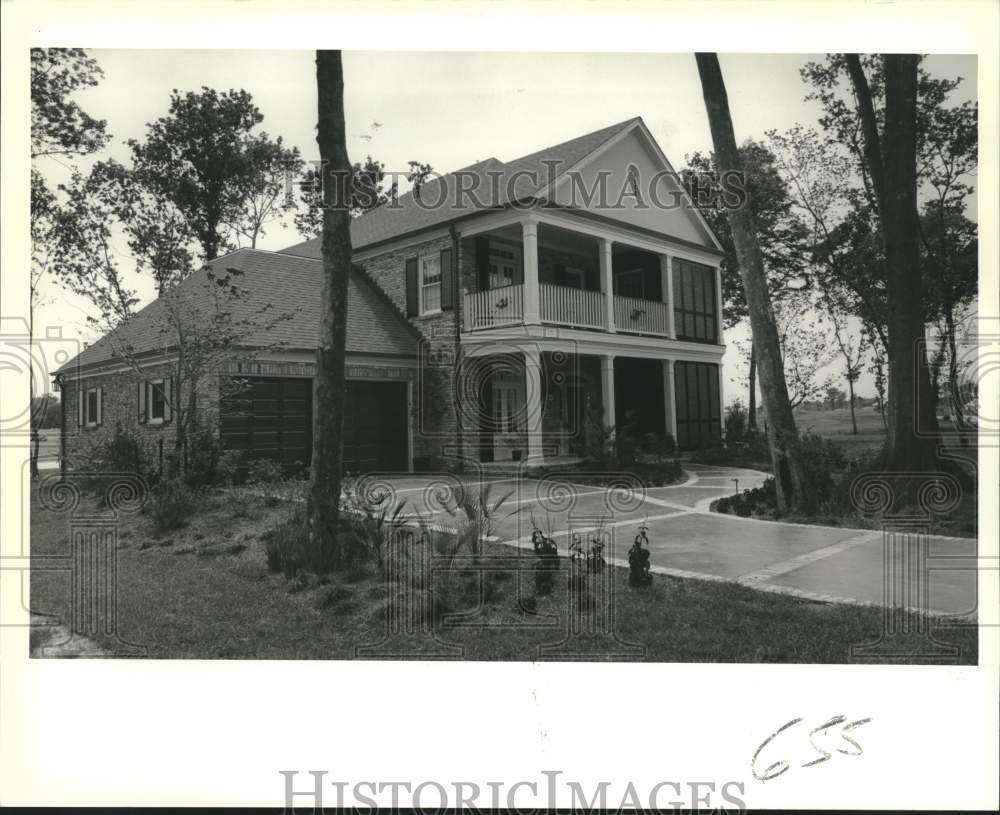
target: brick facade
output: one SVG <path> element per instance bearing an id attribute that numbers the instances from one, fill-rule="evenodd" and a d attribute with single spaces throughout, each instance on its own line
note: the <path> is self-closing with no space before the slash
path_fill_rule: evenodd
<path id="1" fill-rule="evenodd" d="M 141 447 L 145 458 L 144 467 L 159 470 L 161 459 L 171 455 L 175 449 L 177 426 L 173 419 L 162 424 L 139 421 L 138 382 L 166 378 L 175 372 L 174 366 L 165 364 L 143 368 L 142 376 L 131 369 L 87 376 L 63 383 L 61 397 L 65 410 L 64 438 L 66 463 L 72 469 L 87 469 L 95 448 L 104 445 L 112 439 L 119 428 L 137 441 Z M 197 386 L 196 405 L 196 426 L 214 432 L 217 425 L 219 384 L 217 376 L 208 376 Z M 79 426 L 79 405 L 80 395 L 93 388 L 102 388 L 102 423 L 96 427 Z M 186 402 L 186 397 L 182 394 L 181 399 Z"/>
<path id="2" fill-rule="evenodd" d="M 460 286 L 453 308 L 432 314 L 407 318 L 421 333 L 416 384 L 414 393 L 412 423 L 414 457 L 418 464 L 425 463 L 432 469 L 448 469 L 454 467 L 458 460 L 468 456 L 468 437 L 475 429 L 473 424 L 456 409 L 456 386 L 457 321 L 461 319 L 462 292 Z M 405 264 L 407 260 L 453 248 L 451 237 L 444 237 L 376 256 L 362 263 L 366 273 L 404 315 L 407 309 Z M 457 259 L 452 259 L 456 270 L 463 270 L 469 254 L 461 241 Z"/>

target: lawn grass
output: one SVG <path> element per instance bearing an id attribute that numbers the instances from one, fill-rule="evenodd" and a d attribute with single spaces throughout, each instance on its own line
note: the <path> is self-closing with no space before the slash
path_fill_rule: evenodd
<path id="1" fill-rule="evenodd" d="M 561 559 L 552 594 L 537 599 L 531 613 L 522 606 L 534 593 L 532 553 L 496 544 L 483 561 L 502 568 L 485 581 L 484 602 L 478 610 L 453 602 L 451 612 L 470 611 L 464 618 L 417 618 L 416 635 L 387 638 L 387 616 L 398 599 L 403 605 L 400 620 L 410 619 L 429 598 L 421 587 L 405 593 L 380 574 L 290 580 L 267 572 L 262 534 L 287 517 L 289 506 L 247 505 L 220 492 L 204 495 L 202 507 L 183 530 L 157 535 L 148 516 L 125 516 L 120 522 L 118 558 L 118 637 L 127 642 L 147 646 L 146 657 L 163 658 L 355 659 L 358 647 L 375 646 L 369 656 L 420 659 L 442 658 L 480 660 L 585 659 L 589 661 L 632 659 L 661 662 L 851 663 L 851 645 L 877 641 L 882 625 L 883 613 L 876 608 L 815 604 L 730 583 L 655 576 L 651 587 L 631 588 L 625 570 L 608 566 L 606 577 L 614 615 L 613 636 L 587 634 L 587 624 L 602 630 L 595 617 L 581 616 L 576 597 L 567 588 L 568 561 Z M 69 618 L 70 571 L 50 568 L 68 555 L 67 516 L 44 509 L 33 499 L 31 526 L 32 556 L 38 565 L 31 573 L 32 612 Z M 974 665 L 978 657 L 976 627 L 948 628 L 934 622 L 934 637 L 959 647 L 958 662 Z M 915 625 L 903 645 L 903 653 L 925 654 L 926 642 Z M 100 636 L 98 642 L 111 656 L 134 653 L 114 637 Z M 572 619 L 583 624 L 581 636 L 568 636 Z M 899 663 L 927 661 L 916 657 L 897 656 L 885 661 Z M 426 620 L 427 635 L 420 635 L 420 620 Z M 92 505 L 79 508 L 80 513 L 98 510 Z"/>

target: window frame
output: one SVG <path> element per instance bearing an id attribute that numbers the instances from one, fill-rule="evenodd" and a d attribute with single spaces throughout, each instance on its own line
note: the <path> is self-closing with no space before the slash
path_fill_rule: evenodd
<path id="1" fill-rule="evenodd" d="M 100 397 L 100 387 L 86 388 L 83 393 L 84 405 L 84 422 L 83 427 L 88 428 L 95 428 L 99 426 L 97 418 L 100 409 L 99 405 Z M 91 396 L 94 400 L 94 406 L 93 413 L 91 410 Z"/>
<path id="2" fill-rule="evenodd" d="M 507 241 L 489 238 L 488 242 L 487 265 L 487 284 L 490 291 L 517 285 L 523 280 L 523 271 L 521 247 L 516 244 Z M 494 286 L 492 266 L 496 265 L 498 269 L 501 264 L 512 266 L 511 282 L 500 285 Z M 512 258 L 502 257 L 496 253 L 498 250 L 511 253 Z M 499 271 L 496 277 L 499 283 Z"/>
<path id="3" fill-rule="evenodd" d="M 721 316 L 718 312 L 718 274 L 715 267 L 682 258 L 675 257 L 671 271 L 673 295 L 673 313 L 676 339 L 687 342 L 695 342 L 709 344 L 717 344 L 721 343 L 720 320 Z M 685 329 L 686 318 L 690 319 L 692 329 L 691 334 Z M 699 324 L 704 326 L 703 333 L 707 336 L 699 337 Z M 700 298 L 704 307 L 699 309 L 695 306 Z M 709 280 L 709 286 L 704 285 L 705 279 Z"/>
<path id="4" fill-rule="evenodd" d="M 443 290 L 443 271 L 441 267 L 440 252 L 418 255 L 417 264 L 417 283 L 418 311 L 419 316 L 437 315 L 443 311 L 440 304 Z M 424 264 L 428 261 L 436 262 L 438 269 L 436 283 L 424 284 Z M 438 307 L 430 309 L 425 307 L 425 288 L 438 288 Z"/>
<path id="5" fill-rule="evenodd" d="M 154 425 L 161 425 L 165 423 L 167 404 L 165 389 L 165 378 L 146 380 L 147 424 Z M 162 412 L 159 417 L 153 416 L 154 397 L 158 387 L 161 396 Z"/>

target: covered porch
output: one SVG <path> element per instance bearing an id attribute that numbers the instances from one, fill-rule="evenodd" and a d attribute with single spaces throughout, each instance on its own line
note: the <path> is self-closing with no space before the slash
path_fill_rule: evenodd
<path id="1" fill-rule="evenodd" d="M 721 307 L 717 268 L 685 257 L 552 224 L 525 215 L 522 220 L 461 237 L 463 331 L 474 332 L 520 325 L 549 325 L 594 331 L 721 344 Z"/>
<path id="2" fill-rule="evenodd" d="M 524 347 L 476 357 L 466 378 L 472 392 L 465 394 L 474 404 L 471 432 L 467 437 L 482 463 L 527 461 L 533 464 L 559 459 L 591 457 L 612 434 L 674 439 L 682 450 L 698 447 L 721 439 L 722 397 L 717 364 L 669 359 L 550 351 Z"/>

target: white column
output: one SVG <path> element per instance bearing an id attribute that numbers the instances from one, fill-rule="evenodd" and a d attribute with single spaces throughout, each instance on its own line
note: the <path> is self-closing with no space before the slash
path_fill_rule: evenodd
<path id="1" fill-rule="evenodd" d="M 716 274 L 716 290 L 717 310 L 716 333 L 716 342 L 722 345 L 723 339 L 723 302 L 721 272 L 721 261 L 717 261 L 715 266 Z M 721 365 L 720 367 L 720 394 L 721 392 Z"/>
<path id="2" fill-rule="evenodd" d="M 537 346 L 524 349 L 525 381 L 525 409 L 527 440 L 527 458 L 536 463 L 541 463 L 543 456 L 542 416 L 544 406 L 542 400 L 542 369 L 541 354 Z"/>
<path id="3" fill-rule="evenodd" d="M 667 325 L 668 335 L 670 339 L 676 339 L 673 290 L 672 282 L 673 276 L 672 270 L 673 266 L 673 259 L 671 255 L 667 254 L 659 254 L 661 277 L 662 301 L 667 305 Z"/>
<path id="4" fill-rule="evenodd" d="M 603 418 L 603 425 L 607 428 L 616 426 L 615 410 L 614 363 L 615 357 L 611 355 L 603 355 L 601 359 L 601 371 Z"/>
<path id="5" fill-rule="evenodd" d="M 540 296 L 538 272 L 538 249 L 537 234 L 538 224 L 532 217 L 522 221 L 523 261 L 523 274 L 524 278 L 523 291 L 523 318 L 525 324 L 537 324 L 541 323 L 540 304 Z"/>
<path id="6" fill-rule="evenodd" d="M 674 363 L 672 359 L 663 359 L 662 363 L 663 375 L 663 393 L 665 420 L 665 430 L 676 442 L 677 438 L 676 409 L 676 402 L 674 382 Z"/>
<path id="7" fill-rule="evenodd" d="M 606 329 L 611 332 L 616 331 L 614 305 L 612 250 L 612 242 L 607 239 L 601 239 L 599 246 L 599 256 L 601 285 L 605 295 L 606 319 Z"/>

